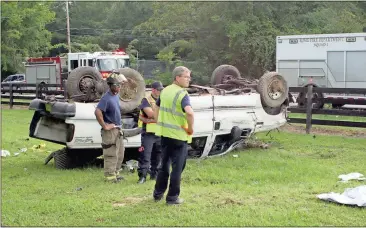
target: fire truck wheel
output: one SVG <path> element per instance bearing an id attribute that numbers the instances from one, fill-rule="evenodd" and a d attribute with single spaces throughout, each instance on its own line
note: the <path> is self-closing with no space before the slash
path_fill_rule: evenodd
<path id="1" fill-rule="evenodd" d="M 241 78 L 239 70 L 235 67 L 231 65 L 219 65 L 213 72 L 211 78 L 211 84 L 214 85 L 220 84 L 224 84 L 226 80 L 229 80 Z"/>
<path id="2" fill-rule="evenodd" d="M 121 114 L 124 114 L 129 113 L 135 110 L 139 105 L 141 101 L 145 96 L 145 83 L 144 79 L 139 72 L 133 69 L 129 68 L 122 68 L 118 70 L 118 71 L 125 76 L 128 81 L 122 85 L 119 96 L 120 96 L 120 100 Z"/>
<path id="3" fill-rule="evenodd" d="M 95 100 L 99 96 L 95 90 L 95 83 L 103 79 L 99 71 L 93 67 L 85 67 L 79 67 L 71 71 L 69 76 L 67 80 L 67 92 L 69 97 L 75 101 L 80 102 L 90 102 Z"/>
<path id="4" fill-rule="evenodd" d="M 280 75 L 276 72 L 267 72 L 260 78 L 257 86 L 257 90 L 260 95 L 262 103 L 263 106 L 272 107 L 272 108 L 279 107 L 286 101 L 288 95 L 289 89 L 286 80 Z"/>

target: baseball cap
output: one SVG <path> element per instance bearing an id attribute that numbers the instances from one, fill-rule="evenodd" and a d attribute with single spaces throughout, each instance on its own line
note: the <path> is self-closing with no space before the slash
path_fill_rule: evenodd
<path id="1" fill-rule="evenodd" d="M 161 82 L 157 81 L 155 83 L 154 81 L 151 85 L 151 87 L 159 91 L 163 90 L 164 88 Z"/>

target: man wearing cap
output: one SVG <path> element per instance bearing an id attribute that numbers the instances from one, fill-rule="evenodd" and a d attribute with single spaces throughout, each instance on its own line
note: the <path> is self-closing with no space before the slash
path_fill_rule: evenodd
<path id="1" fill-rule="evenodd" d="M 121 130 L 122 123 L 121 122 L 121 114 L 119 98 L 119 93 L 121 86 L 121 84 L 127 81 L 124 75 L 118 72 L 114 72 L 106 79 L 109 89 L 102 97 L 99 102 L 96 108 L 95 113 L 96 118 L 102 129 L 101 130 L 102 144 L 104 160 L 104 172 L 105 180 L 109 182 L 115 183 L 120 182 L 123 178 L 119 173 L 123 160 L 124 156 L 123 134 Z"/>
<path id="2" fill-rule="evenodd" d="M 164 88 L 161 82 L 157 81 L 151 84 L 152 89 L 151 94 L 144 98 L 143 98 L 139 107 L 140 111 L 138 125 L 142 128 L 141 137 L 141 146 L 139 150 L 141 154 L 140 155 L 138 165 L 138 174 L 139 178 L 138 183 L 141 184 L 146 182 L 146 177 L 150 167 L 150 179 L 152 180 L 156 179 L 157 174 L 158 170 L 158 166 L 161 160 L 161 141 L 160 137 L 155 135 L 156 127 L 156 121 L 154 118 L 154 113 L 156 101 L 159 97 L 160 93 Z"/>

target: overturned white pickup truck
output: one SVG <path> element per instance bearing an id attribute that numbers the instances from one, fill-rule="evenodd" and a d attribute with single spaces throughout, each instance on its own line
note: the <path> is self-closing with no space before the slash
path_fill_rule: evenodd
<path id="1" fill-rule="evenodd" d="M 283 77 L 274 72 L 265 73 L 259 80 L 257 84 L 250 84 L 243 82 L 237 69 L 229 65 L 221 65 L 212 73 L 212 87 L 205 87 L 192 85 L 187 89 L 191 97 L 191 104 L 195 114 L 194 134 L 189 149 L 189 157 L 201 157 L 221 155 L 230 151 L 254 133 L 264 131 L 268 131 L 280 127 L 286 123 L 286 118 L 288 102 L 287 96 L 288 92 L 287 84 Z M 46 163 L 54 157 L 56 168 L 71 168 L 87 164 L 102 154 L 100 127 L 95 117 L 94 113 L 97 102 L 97 98 L 87 104 L 79 101 L 83 91 L 78 91 L 79 102 L 54 101 L 36 99 L 31 102 L 29 109 L 36 110 L 30 125 L 30 137 L 65 145 L 64 149 L 54 152 L 46 159 Z M 132 159 L 137 159 L 139 154 L 138 149 L 141 145 L 140 130 L 137 126 L 138 115 L 139 111 L 137 107 L 140 101 L 145 94 L 145 87 L 144 80 L 138 72 L 128 68 L 118 70 L 131 82 L 129 89 L 135 90 L 135 96 L 126 99 L 125 94 L 121 94 L 123 128 L 125 135 L 125 161 Z M 85 83 L 82 82 L 83 78 L 88 80 L 89 91 L 85 92 L 86 96 L 90 97 L 90 88 L 92 87 L 94 92 L 99 88 L 105 88 L 105 86 L 100 86 L 94 77 L 89 81 L 88 74 L 83 73 L 84 77 L 78 75 L 81 88 L 85 88 Z M 235 89 L 231 90 L 226 89 L 235 83 Z M 93 74 L 99 74 L 96 70 Z M 73 92 L 69 92 L 71 98 Z M 105 92 L 100 90 L 99 94 Z"/>

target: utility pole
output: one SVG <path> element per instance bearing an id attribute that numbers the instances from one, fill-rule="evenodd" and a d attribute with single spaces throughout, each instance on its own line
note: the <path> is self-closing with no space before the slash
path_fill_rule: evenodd
<path id="1" fill-rule="evenodd" d="M 68 50 L 70 54 L 71 52 L 70 36 L 70 30 L 69 17 L 69 13 L 68 0 L 64 1 L 66 2 L 66 9 L 67 25 L 67 34 Z"/>

